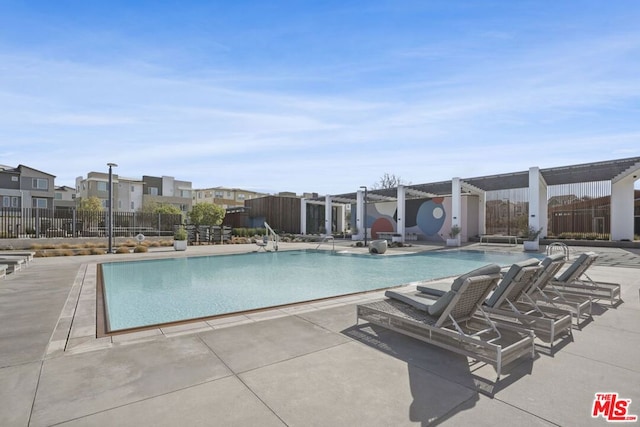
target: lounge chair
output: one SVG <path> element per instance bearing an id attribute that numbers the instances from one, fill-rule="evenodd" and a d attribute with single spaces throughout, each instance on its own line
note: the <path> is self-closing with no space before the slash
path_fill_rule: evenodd
<path id="1" fill-rule="evenodd" d="M 564 294 L 570 294 L 586 296 L 599 300 L 604 299 L 608 299 L 611 306 L 615 305 L 622 299 L 620 294 L 621 288 L 620 284 L 615 283 L 595 281 L 586 274 L 586 270 L 597 260 L 598 255 L 594 252 L 587 252 L 582 254 L 559 276 L 551 282 Z"/>
<path id="2" fill-rule="evenodd" d="M 7 272 L 10 273 L 14 273 L 21 270 L 26 264 L 25 265 L 25 260 L 23 258 L 1 257 L 0 258 L 0 264 L 3 264 L 8 266 Z"/>
<path id="3" fill-rule="evenodd" d="M 0 264 L 0 278 L 5 278 L 7 273 L 8 265 L 4 264 Z"/>
<path id="4" fill-rule="evenodd" d="M 549 264 L 542 265 L 539 260 L 533 258 L 512 265 L 503 277 L 495 290 L 484 303 L 483 308 L 489 315 L 491 319 L 501 323 L 508 323 L 513 325 L 532 329 L 538 339 L 549 344 L 551 351 L 555 342 L 561 337 L 568 337 L 572 339 L 572 319 L 571 312 L 559 309 L 545 309 L 538 306 L 533 300 L 521 301 L 525 297 L 526 293 L 544 273 Z M 418 287 L 422 292 L 424 287 Z"/>
<path id="5" fill-rule="evenodd" d="M 589 296 L 569 294 L 562 291 L 553 284 L 555 276 L 565 263 L 563 254 L 555 254 L 547 257 L 542 261 L 543 271 L 530 288 L 520 297 L 520 302 L 527 304 L 536 304 L 543 312 L 552 314 L 569 311 L 575 321 L 575 325 L 580 328 L 583 320 L 591 319 L 591 308 L 592 302 Z"/>
<path id="6" fill-rule="evenodd" d="M 16 256 L 24 258 L 27 264 L 30 264 L 33 260 L 36 252 L 34 251 L 20 251 L 13 250 L 9 251 L 0 251 L 0 257 L 11 256 L 9 257 L 14 257 Z"/>
<path id="7" fill-rule="evenodd" d="M 357 318 L 363 320 L 492 365 L 496 371 L 498 381 L 501 374 L 502 366 L 525 355 L 534 356 L 534 333 L 530 330 L 514 327 L 510 325 L 498 325 L 485 314 L 481 307 L 482 303 L 500 279 L 500 267 L 496 264 L 491 264 L 461 276 L 454 281 L 450 290 L 437 299 L 430 299 L 425 296 L 404 294 L 389 290 L 385 294 L 389 299 L 357 306 Z"/>

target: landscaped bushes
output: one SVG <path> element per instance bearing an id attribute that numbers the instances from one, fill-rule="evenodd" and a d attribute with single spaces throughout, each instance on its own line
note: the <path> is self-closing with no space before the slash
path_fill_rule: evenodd
<path id="1" fill-rule="evenodd" d="M 242 237 L 252 237 L 258 235 L 262 235 L 266 234 L 266 229 L 264 228 L 233 228 L 232 230 L 232 234 L 233 236 Z"/>
<path id="2" fill-rule="evenodd" d="M 611 238 L 609 234 L 592 233 L 568 232 L 564 232 L 555 237 L 555 238 L 560 239 L 577 240 L 603 240 L 607 241 Z M 549 238 L 554 238 L 554 236 L 549 236 Z"/>
<path id="3" fill-rule="evenodd" d="M 35 252 L 35 257 L 71 256 L 94 255 L 102 255 L 106 253 L 107 248 L 107 244 L 102 242 L 89 242 L 81 244 L 68 244 L 70 243 L 54 244 L 50 243 L 44 244 L 32 244 L 29 248 Z M 172 246 L 172 240 L 150 241 L 146 241 L 139 243 L 129 239 L 119 245 L 115 252 L 119 254 L 130 253 L 132 248 L 134 253 L 148 252 L 148 247 Z"/>

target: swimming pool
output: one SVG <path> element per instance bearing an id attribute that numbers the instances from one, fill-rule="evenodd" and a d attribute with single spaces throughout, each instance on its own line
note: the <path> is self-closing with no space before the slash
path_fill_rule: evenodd
<path id="1" fill-rule="evenodd" d="M 390 287 L 425 280 L 458 275 L 491 262 L 506 265 L 531 257 L 527 254 L 504 254 L 476 251 L 443 251 L 404 255 L 382 256 L 344 254 L 313 251 L 283 251 L 274 252 L 107 263 L 101 264 L 107 331 L 111 332 L 289 304 Z"/>

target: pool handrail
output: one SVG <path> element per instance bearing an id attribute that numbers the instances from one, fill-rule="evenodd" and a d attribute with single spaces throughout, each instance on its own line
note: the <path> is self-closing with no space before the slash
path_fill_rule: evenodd
<path id="1" fill-rule="evenodd" d="M 277 233 L 272 229 L 266 221 L 264 223 L 268 238 L 270 235 L 273 239 L 274 245 L 274 250 L 278 252 L 278 247 L 279 237 Z"/>

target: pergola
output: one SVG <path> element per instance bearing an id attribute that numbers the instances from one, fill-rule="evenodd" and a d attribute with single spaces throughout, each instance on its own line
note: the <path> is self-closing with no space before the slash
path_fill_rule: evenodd
<path id="1" fill-rule="evenodd" d="M 600 181 L 608 181 L 611 185 L 611 209 L 610 240 L 634 239 L 634 185 L 640 175 L 640 157 L 629 158 L 543 169 L 532 167 L 525 171 L 479 177 L 463 178 L 455 177 L 448 181 L 421 184 L 403 185 L 393 188 L 369 190 L 363 187 L 355 192 L 336 195 L 328 195 L 312 199 L 303 199 L 301 206 L 301 229 L 304 235 L 306 228 L 306 204 L 319 204 L 325 206 L 325 230 L 331 230 L 332 218 L 332 206 L 356 205 L 356 225 L 360 234 L 364 228 L 363 207 L 365 202 L 364 197 L 366 192 L 367 201 L 395 201 L 397 205 L 397 216 L 396 233 L 404 237 L 405 233 L 404 220 L 405 200 L 450 196 L 452 201 L 451 211 L 452 225 L 460 225 L 461 211 L 461 198 L 463 194 L 473 194 L 479 197 L 481 207 L 478 220 L 480 230 L 485 231 L 485 217 L 486 193 L 490 191 L 528 188 L 529 216 L 528 220 L 529 226 L 546 231 L 548 218 L 547 203 L 547 188 L 552 185 L 573 184 Z M 343 227 L 339 220 L 338 227 Z"/>

